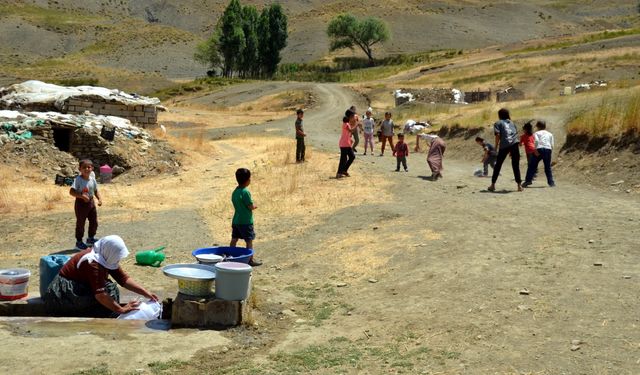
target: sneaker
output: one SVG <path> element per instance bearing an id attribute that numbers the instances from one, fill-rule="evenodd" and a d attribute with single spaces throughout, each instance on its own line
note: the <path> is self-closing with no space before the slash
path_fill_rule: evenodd
<path id="1" fill-rule="evenodd" d="M 526 181 L 520 185 L 524 188 L 525 188 L 532 185 L 532 182 L 526 182 Z"/>
<path id="2" fill-rule="evenodd" d="M 88 238 L 87 239 L 87 245 L 92 245 L 96 243 L 99 239 L 100 238 L 90 237 Z"/>
<path id="3" fill-rule="evenodd" d="M 343 175 L 345 177 L 352 177 L 348 174 L 350 173 L 344 172 Z"/>
<path id="4" fill-rule="evenodd" d="M 365 151 L 363 155 L 366 156 L 367 154 Z"/>
<path id="5" fill-rule="evenodd" d="M 395 172 L 399 172 L 401 170 L 397 169 L 396 168 Z"/>
<path id="6" fill-rule="evenodd" d="M 251 258 L 248 264 L 253 267 L 255 267 L 259 266 L 263 264 L 261 261 L 256 260 L 253 258 Z"/>
<path id="7" fill-rule="evenodd" d="M 555 183 L 551 184 L 550 183 L 549 187 L 556 187 Z"/>
<path id="8" fill-rule="evenodd" d="M 75 250 L 85 250 L 89 247 L 83 242 L 76 242 L 75 248 L 77 249 Z"/>
<path id="9" fill-rule="evenodd" d="M 406 172 L 410 171 L 407 169 L 409 168 L 405 169 L 405 173 Z"/>
<path id="10" fill-rule="evenodd" d="M 336 179 L 339 179 L 345 177 L 343 174 L 339 173 L 336 174 Z"/>

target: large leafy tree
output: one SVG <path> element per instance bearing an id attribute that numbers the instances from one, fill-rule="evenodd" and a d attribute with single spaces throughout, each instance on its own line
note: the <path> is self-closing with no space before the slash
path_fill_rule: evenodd
<path id="1" fill-rule="evenodd" d="M 260 16 L 258 27 L 259 48 L 260 60 L 262 71 L 266 76 L 270 77 L 274 75 L 281 59 L 280 52 L 287 44 L 288 31 L 287 18 L 280 4 L 273 4 L 268 7 L 264 8 Z"/>
<path id="2" fill-rule="evenodd" d="M 390 32 L 385 22 L 377 18 L 370 17 L 363 20 L 359 20 L 351 14 L 340 14 L 331 20 L 327 29 L 327 34 L 330 39 L 330 50 L 333 51 L 344 48 L 348 48 L 353 49 L 357 46 L 366 54 L 371 65 L 374 61 L 372 47 L 377 44 L 386 42 L 390 37 Z"/>
<path id="3" fill-rule="evenodd" d="M 223 75 L 227 77 L 232 77 L 242 51 L 245 47 L 245 38 L 242 19 L 242 8 L 238 0 L 231 0 L 224 12 L 220 21 L 219 28 L 219 48 L 224 60 Z"/>
<path id="4" fill-rule="evenodd" d="M 204 65 L 208 66 L 209 69 L 213 70 L 222 66 L 222 58 L 219 52 L 219 44 L 218 37 L 215 32 L 209 39 L 197 45 L 196 50 L 194 54 L 194 59 L 198 62 Z"/>
<path id="5" fill-rule="evenodd" d="M 242 9 L 242 25 L 245 44 L 238 61 L 238 69 L 243 77 L 252 76 L 257 76 L 260 67 L 259 62 L 259 43 L 257 30 L 259 18 L 259 14 L 255 6 L 244 6 Z"/>

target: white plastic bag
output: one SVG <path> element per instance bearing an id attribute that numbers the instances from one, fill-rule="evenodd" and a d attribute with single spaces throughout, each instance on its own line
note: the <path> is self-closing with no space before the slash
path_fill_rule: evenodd
<path id="1" fill-rule="evenodd" d="M 156 301 L 150 300 L 146 302 L 141 302 L 137 310 L 130 311 L 126 313 L 119 315 L 117 319 L 132 320 L 143 320 L 147 321 L 157 319 L 161 317 L 162 311 L 162 304 Z"/>

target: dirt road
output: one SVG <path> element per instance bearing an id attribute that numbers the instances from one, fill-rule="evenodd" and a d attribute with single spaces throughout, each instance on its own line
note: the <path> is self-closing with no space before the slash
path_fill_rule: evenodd
<path id="1" fill-rule="evenodd" d="M 431 183 L 424 153 L 409 156 L 409 173 L 396 173 L 393 157 L 357 156 L 352 178 L 366 183 L 366 175 L 376 174 L 393 181 L 392 199 L 379 200 L 374 194 L 367 204 L 324 217 L 321 224 L 296 235 L 297 242 L 281 241 L 261 244 L 266 263 L 283 267 L 277 271 L 268 266 L 259 271 L 256 282 L 277 277 L 277 285 L 286 285 L 291 295 L 266 287 L 271 298 L 304 315 L 315 306 L 329 303 L 333 312 L 317 329 L 296 323 L 271 353 L 296 351 L 309 344 L 328 345 L 329 338 L 344 337 L 348 344 L 331 348 L 343 356 L 358 352 L 363 360 L 354 367 L 377 373 L 403 367 L 371 352 L 371 347 L 382 350 L 390 345 L 406 346 L 408 353 L 421 348 L 432 355 L 408 358 L 410 373 L 440 371 L 451 373 L 633 373 L 640 355 L 634 312 L 640 307 L 636 287 L 640 272 L 638 247 L 640 243 L 640 203 L 635 196 L 622 196 L 590 189 L 556 175 L 558 188 L 546 188 L 540 181 L 522 193 L 516 192 L 509 166 L 503 169 L 496 193 L 487 193 L 488 179 L 471 177 L 476 165 L 455 160 L 456 154 L 445 154 L 445 179 Z M 314 85 L 322 100 L 318 107 L 304 114 L 310 144 L 335 153 L 339 117 L 354 97 L 335 85 Z M 257 134 L 291 133 L 292 118 L 242 129 Z M 321 284 L 330 296 L 306 297 Z"/>
<path id="2" fill-rule="evenodd" d="M 640 272 L 640 203 L 635 195 L 617 195 L 584 187 L 558 175 L 556 188 L 545 188 L 540 181 L 522 193 L 516 192 L 509 167 L 504 168 L 495 193 L 487 193 L 488 179 L 473 177 L 474 164 L 457 160 L 453 152 L 445 154 L 443 181 L 431 182 L 423 153 L 409 155 L 409 173 L 396 172 L 393 157 L 357 156 L 350 180 L 334 180 L 335 189 L 354 195 L 375 176 L 391 182 L 389 188 L 377 188 L 362 204 L 319 216 L 311 205 L 307 216 L 318 216 L 317 224 L 299 229 L 284 217 L 266 224 L 256 212 L 256 231 L 274 230 L 272 242 L 257 242 L 265 265 L 255 270 L 254 281 L 261 315 L 258 326 L 231 330 L 226 336 L 236 343 L 226 352 L 204 349 L 191 361 L 165 365 L 168 373 L 202 373 L 206 370 L 233 373 L 441 373 L 636 374 L 640 357 L 640 336 L 636 314 L 640 306 L 637 289 Z M 185 204 L 183 210 L 162 210 L 127 221 L 108 220 L 118 213 L 103 207 L 104 230 L 145 239 L 145 244 L 165 240 L 183 254 L 203 242 L 226 243 L 228 233 L 210 233 L 202 223 L 210 219 L 198 215 L 199 204 Z M 365 106 L 352 92 L 335 85 L 305 85 L 319 95 L 318 105 L 304 113 L 308 142 L 319 150 L 332 153 L 337 167 L 337 142 L 340 120 L 348 105 Z M 56 225 L 58 231 L 72 232 L 71 224 L 57 217 L 40 216 L 22 220 L 0 218 L 3 249 L 21 248 L 28 258 L 37 260 L 39 246 L 36 239 L 19 238 L 25 224 L 34 231 Z M 293 137 L 293 117 L 260 125 L 210 130 L 214 139 L 241 133 L 254 137 L 282 135 Z M 195 172 L 212 179 L 223 166 L 251 159 L 251 154 L 227 145 L 220 158 L 203 162 Z M 205 205 L 213 194 L 207 184 L 193 188 Z M 4 267 L 22 257 L 4 249 L 0 265 Z M 76 369 L 78 359 L 60 353 L 58 361 Z M 46 248 L 62 247 L 62 242 L 52 238 Z M 315 194 L 313 185 L 300 188 L 305 195 Z M 29 347 L 37 348 L 38 338 L 32 336 Z M 91 363 L 98 357 L 89 357 L 82 364 Z M 8 341 L 20 335 L 2 335 Z M 243 361 L 229 361 L 242 354 Z M 237 90 L 252 90 L 254 84 Z"/>

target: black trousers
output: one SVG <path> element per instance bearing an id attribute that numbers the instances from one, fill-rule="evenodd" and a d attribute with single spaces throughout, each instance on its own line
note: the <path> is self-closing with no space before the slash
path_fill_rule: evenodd
<path id="1" fill-rule="evenodd" d="M 496 162 L 495 166 L 493 170 L 492 180 L 492 184 L 495 184 L 498 178 L 503 163 L 508 155 L 511 155 L 511 163 L 515 180 L 519 185 L 521 182 L 521 176 L 519 164 L 520 158 L 519 145 L 520 144 L 516 143 L 508 147 L 500 149 L 498 153 Z"/>
<path id="2" fill-rule="evenodd" d="M 350 166 L 353 162 L 355 159 L 355 155 L 353 149 L 350 147 L 340 147 L 341 153 L 339 165 L 337 173 L 342 174 L 347 173 Z"/>
<path id="3" fill-rule="evenodd" d="M 296 161 L 304 161 L 305 159 L 305 149 L 306 149 L 305 145 L 304 138 L 300 137 L 301 138 L 296 138 L 297 143 L 296 144 Z"/>

